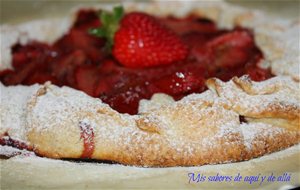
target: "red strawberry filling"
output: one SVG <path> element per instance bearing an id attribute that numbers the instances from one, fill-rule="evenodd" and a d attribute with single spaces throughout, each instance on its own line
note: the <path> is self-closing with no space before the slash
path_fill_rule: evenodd
<path id="1" fill-rule="evenodd" d="M 29 85 L 49 81 L 59 86 L 65 85 L 81 90 L 94 97 L 98 97 L 108 104 L 114 109 L 122 113 L 137 114 L 138 104 L 141 99 L 149 99 L 154 93 L 161 92 L 171 95 L 177 100 L 189 94 L 203 92 L 206 88 L 204 83 L 207 78 L 216 77 L 226 81 L 233 77 L 248 74 L 253 80 L 260 81 L 272 77 L 270 70 L 258 67 L 263 57 L 262 53 L 255 44 L 252 31 L 242 28 L 236 28 L 232 30 L 219 30 L 213 22 L 191 15 L 185 18 L 179 18 L 167 17 L 158 19 L 161 24 L 171 29 L 182 41 L 188 49 L 188 56 L 183 60 L 175 61 L 171 64 L 161 64 L 150 67 L 134 68 L 126 67 L 119 63 L 115 57 L 105 51 L 105 39 L 92 36 L 86 31 L 90 28 L 101 26 L 96 12 L 89 10 L 81 10 L 78 14 L 76 22 L 69 32 L 52 45 L 36 42 L 25 45 L 16 44 L 12 49 L 14 70 L 0 71 L 0 80 L 6 85 L 14 85 L 18 84 Z"/>

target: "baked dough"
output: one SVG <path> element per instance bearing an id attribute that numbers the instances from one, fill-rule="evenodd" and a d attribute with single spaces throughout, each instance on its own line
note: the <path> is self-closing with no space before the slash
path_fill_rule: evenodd
<path id="1" fill-rule="evenodd" d="M 257 83 L 252 81 L 246 76 L 235 78 L 225 83 L 217 79 L 209 79 L 206 84 L 210 89 L 203 93 L 190 95 L 177 102 L 170 101 L 154 106 L 146 106 L 140 105 L 140 114 L 133 116 L 116 112 L 98 99 L 92 98 L 82 92 L 66 87 L 60 88 L 50 84 L 27 87 L 20 86 L 6 87 L 1 84 L 1 122 L 0 137 L 4 139 L 11 138 L 26 143 L 28 149 L 32 149 L 36 154 L 52 158 L 90 158 L 100 160 L 107 160 L 129 165 L 148 166 L 189 166 L 233 162 L 246 160 L 286 148 L 295 144 L 299 143 L 299 112 L 300 108 L 299 69 L 299 52 L 297 46 L 297 31 L 299 31 L 299 22 L 292 22 L 283 20 L 270 23 L 270 19 L 257 12 L 250 11 L 220 3 L 197 2 L 197 7 L 194 3 L 177 2 L 166 7 L 162 1 L 148 5 L 140 4 L 126 4 L 128 9 L 142 10 L 158 14 L 164 14 L 175 13 L 180 16 L 190 12 L 212 19 L 221 27 L 231 28 L 237 25 L 254 29 L 256 43 L 263 52 L 265 57 L 263 65 L 271 67 L 273 74 L 278 76 L 266 81 Z M 33 39 L 50 42 L 65 31 L 68 25 L 62 24 L 73 19 L 69 19 L 58 21 L 41 21 L 33 22 L 14 27 L 8 26 L 1 26 L 1 32 L 4 37 L 0 69 L 10 68 L 10 47 L 20 39 L 23 44 Z M 50 29 L 54 36 L 45 35 Z"/>

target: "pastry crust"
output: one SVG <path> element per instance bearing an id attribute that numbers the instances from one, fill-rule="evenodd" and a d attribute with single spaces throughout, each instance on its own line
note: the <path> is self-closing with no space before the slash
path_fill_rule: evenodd
<path id="1" fill-rule="evenodd" d="M 238 78 L 234 77 L 230 82 L 223 82 L 214 78 L 207 81 L 208 90 L 200 94 L 192 94 L 176 102 L 169 99 L 157 104 L 155 100 L 141 102 L 139 114 L 133 116 L 116 112 L 100 100 L 90 97 L 82 92 L 66 87 L 59 87 L 49 84 L 26 87 L 20 86 L 6 87 L 1 84 L 1 121 L 0 138 L 13 138 L 27 143 L 33 149 L 36 154 L 52 158 L 90 158 L 100 160 L 108 160 L 130 165 L 149 166 L 189 166 L 232 162 L 246 160 L 279 150 L 299 143 L 300 96 L 299 81 L 299 52 L 297 48 L 297 35 L 292 35 L 299 30 L 299 22 L 279 21 L 273 25 L 269 23 L 269 18 L 264 17 L 260 12 L 255 12 L 231 6 L 225 3 L 196 2 L 192 3 L 177 2 L 166 8 L 161 1 L 149 5 L 139 4 L 126 4 L 127 10 L 133 9 L 146 11 L 158 14 L 167 14 L 176 12 L 178 16 L 191 12 L 212 19 L 221 27 L 231 28 L 237 25 L 254 29 L 256 43 L 265 55 L 264 66 L 270 66 L 276 77 L 262 82 L 253 82 L 246 76 Z M 7 37 L 1 50 L 4 55 L 1 59 L 1 69 L 10 67 L 10 47 L 22 37 L 24 43 L 33 39 L 50 42 L 66 31 L 71 22 L 71 17 L 65 20 L 44 22 L 47 30 L 59 21 L 61 27 L 55 27 L 54 36 L 43 35 L 36 37 L 32 35 L 36 30 L 40 30 L 40 21 L 13 27 L 9 26 L 1 26 L 1 34 Z M 18 34 L 10 33 L 13 29 Z M 27 26 L 36 26 L 31 29 Z"/>

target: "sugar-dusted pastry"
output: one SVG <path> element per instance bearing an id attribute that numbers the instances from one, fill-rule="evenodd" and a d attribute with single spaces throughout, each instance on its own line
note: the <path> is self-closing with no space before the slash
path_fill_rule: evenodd
<path id="1" fill-rule="evenodd" d="M 0 144 L 28 150 L 40 156 L 59 159 L 64 158 L 106 160 L 129 165 L 162 167 L 169 166 L 191 166 L 232 162 L 247 160 L 283 149 L 299 143 L 300 96 L 299 79 L 299 34 L 299 22 L 284 20 L 273 20 L 256 11 L 251 11 L 223 3 L 195 2 L 176 2 L 167 6 L 162 1 L 149 4 L 124 4 L 125 14 L 121 7 L 102 6 L 99 13 L 96 7 L 90 9 L 82 8 L 68 18 L 33 21 L 15 26 L 1 25 L 2 40 L 0 65 L 1 113 Z"/>

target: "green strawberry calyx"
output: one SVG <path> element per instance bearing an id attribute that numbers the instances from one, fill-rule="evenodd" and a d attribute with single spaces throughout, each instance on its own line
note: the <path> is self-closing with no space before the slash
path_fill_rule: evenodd
<path id="1" fill-rule="evenodd" d="M 114 7 L 112 12 L 105 11 L 101 11 L 99 15 L 99 18 L 101 22 L 101 26 L 97 28 L 93 28 L 89 29 L 88 33 L 97 37 L 102 37 L 106 39 L 107 41 L 105 47 L 108 51 L 111 51 L 114 41 L 114 37 L 115 33 L 119 28 L 119 23 L 122 18 L 124 14 L 124 8 L 121 6 L 118 6 Z"/>

